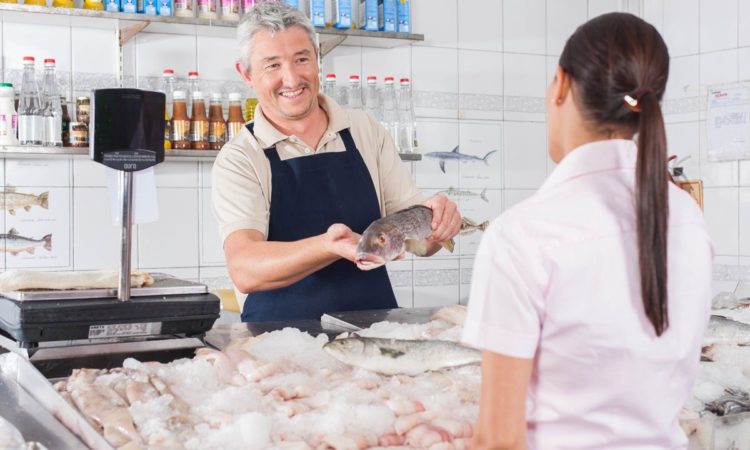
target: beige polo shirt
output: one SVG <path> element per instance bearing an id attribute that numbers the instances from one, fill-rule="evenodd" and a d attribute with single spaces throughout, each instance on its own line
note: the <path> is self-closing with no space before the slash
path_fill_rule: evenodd
<path id="1" fill-rule="evenodd" d="M 271 173 L 270 164 L 262 149 L 275 145 L 281 160 L 302 157 L 314 157 L 319 153 L 345 151 L 345 144 L 337 132 L 348 128 L 370 174 L 375 188 L 382 216 L 422 202 L 424 198 L 417 189 L 406 164 L 401 161 L 390 136 L 379 122 L 364 111 L 344 109 L 334 101 L 322 94 L 318 96 L 320 105 L 328 115 L 329 123 L 328 128 L 316 149 L 309 148 L 303 141 L 294 136 L 287 136 L 280 132 L 264 117 L 260 105 L 256 109 L 254 130 L 255 138 L 244 126 L 241 133 L 223 147 L 215 161 L 212 172 L 212 201 L 215 214 L 218 220 L 222 243 L 232 232 L 243 229 L 255 229 L 267 236 L 271 198 Z"/>

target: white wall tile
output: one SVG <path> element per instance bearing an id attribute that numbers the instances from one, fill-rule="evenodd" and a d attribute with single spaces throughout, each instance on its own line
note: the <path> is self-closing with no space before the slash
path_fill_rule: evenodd
<path id="1" fill-rule="evenodd" d="M 739 254 L 750 256 L 750 188 L 739 188 Z"/>
<path id="2" fill-rule="evenodd" d="M 545 16 L 545 0 L 504 0 L 503 5 L 503 51 L 507 52 L 536 54 L 543 55 L 546 51 L 545 21 L 541 19 Z"/>
<path id="3" fill-rule="evenodd" d="M 393 76 L 397 83 L 401 77 L 412 77 L 411 68 L 411 53 L 412 51 L 410 46 L 403 46 L 390 49 L 372 48 L 362 47 L 362 77 L 373 75 L 377 76 L 379 86 L 383 85 L 385 76 Z"/>
<path id="4" fill-rule="evenodd" d="M 199 162 L 199 187 L 204 188 L 210 188 L 212 185 L 212 172 L 213 162 Z"/>
<path id="5" fill-rule="evenodd" d="M 664 0 L 664 31 L 663 36 L 668 47 L 669 52 L 672 57 L 696 54 L 699 52 L 700 41 L 699 33 L 700 13 L 699 0 Z"/>
<path id="6" fill-rule="evenodd" d="M 440 259 L 433 257 L 431 258 L 414 258 L 414 307 L 444 306 L 458 303 L 459 293 L 459 259 Z"/>
<path id="7" fill-rule="evenodd" d="M 728 50 L 711 53 L 700 54 L 700 82 L 702 90 L 701 94 L 705 93 L 705 89 L 712 85 L 733 82 L 737 81 L 738 73 L 738 50 Z"/>
<path id="8" fill-rule="evenodd" d="M 81 72 L 109 74 L 116 75 L 118 70 L 117 41 L 113 23 L 111 29 L 99 29 L 83 27 L 71 27 L 72 39 L 71 43 L 72 49 L 72 65 L 74 73 L 81 73 Z"/>
<path id="9" fill-rule="evenodd" d="M 504 56 L 503 68 L 504 74 L 504 96 L 523 96 L 544 98 L 546 90 L 546 57 L 538 55 L 532 55 L 510 54 L 506 53 Z"/>
<path id="10" fill-rule="evenodd" d="M 588 0 L 588 17 L 593 18 L 606 13 L 618 11 L 619 0 Z"/>
<path id="11" fill-rule="evenodd" d="M 502 51 L 502 2 L 495 0 L 461 0 L 458 10 L 458 48 L 497 51 Z"/>
<path id="12" fill-rule="evenodd" d="M 13 69 L 23 70 L 23 56 L 35 56 L 35 68 L 40 74 L 43 70 L 43 59 L 48 58 L 56 58 L 56 67 L 58 72 L 71 71 L 71 52 L 70 39 L 71 33 L 67 18 L 62 17 L 46 16 L 39 21 L 35 20 L 31 23 L 10 12 L 3 12 L 3 61 L 5 70 Z"/>
<path id="13" fill-rule="evenodd" d="M 395 296 L 399 307 L 413 307 L 413 264 L 411 258 L 410 260 L 394 261 L 387 264 L 386 267 Z"/>
<path id="14" fill-rule="evenodd" d="M 738 15 L 738 4 L 737 0 L 700 0 L 700 49 L 701 53 L 736 48 L 738 44 L 738 21 L 733 19 Z"/>
<path id="15" fill-rule="evenodd" d="M 155 166 L 156 187 L 188 187 L 193 188 L 198 186 L 198 162 L 169 161 Z"/>
<path id="16" fill-rule="evenodd" d="M 738 39 L 738 45 L 741 47 L 746 46 L 750 46 L 750 0 L 739 0 L 738 19 L 739 19 L 738 28 L 739 32 Z"/>
<path id="17" fill-rule="evenodd" d="M 664 4 L 663 0 L 652 0 L 644 3 L 644 9 L 642 18 L 651 24 L 663 35 L 664 31 Z"/>
<path id="18" fill-rule="evenodd" d="M 494 95 L 499 96 L 503 95 L 503 57 L 502 53 L 494 52 L 467 50 L 458 50 L 458 72 L 459 94 L 473 94 Z"/>
<path id="19" fill-rule="evenodd" d="M 536 191 L 535 189 L 505 189 L 503 192 L 504 196 L 503 205 L 503 212 L 506 211 L 522 201 L 532 196 Z"/>
<path id="20" fill-rule="evenodd" d="M 8 159 L 6 162 L 6 184 L 13 186 L 35 186 L 66 187 L 70 187 L 71 165 L 70 160 L 57 159 L 53 160 L 29 159 Z"/>
<path id="21" fill-rule="evenodd" d="M 442 189 L 458 185 L 459 177 L 458 162 L 447 160 L 444 166 L 446 172 L 442 172 L 439 166 L 439 155 L 430 154 L 437 152 L 449 152 L 459 145 L 459 130 L 458 123 L 454 121 L 440 121 L 418 120 L 417 127 L 420 143 L 420 149 L 424 159 L 415 165 L 415 177 L 418 188 L 433 188 Z"/>
<path id="22" fill-rule="evenodd" d="M 713 162 L 708 160 L 708 146 L 706 132 L 706 125 L 705 121 L 700 121 L 700 161 L 701 177 L 706 187 L 738 186 L 739 180 L 739 170 L 737 161 L 719 162 Z"/>
<path id="23" fill-rule="evenodd" d="M 750 47 L 747 47 L 739 49 L 739 80 L 746 80 L 750 79 Z M 748 13 L 750 16 L 750 11 Z"/>
<path id="24" fill-rule="evenodd" d="M 106 166 L 88 159 L 75 159 L 72 161 L 73 169 L 73 185 L 76 187 L 107 187 L 106 170 Z"/>
<path id="25" fill-rule="evenodd" d="M 669 76 L 664 98 L 666 100 L 690 97 L 694 97 L 699 95 L 700 75 L 700 57 L 696 55 L 672 58 L 670 62 L 670 69 Z"/>
<path id="26" fill-rule="evenodd" d="M 138 245 L 139 251 L 139 267 L 195 267 L 199 266 L 198 197 L 198 189 L 174 188 L 157 188 L 159 211 L 159 220 L 154 223 L 138 225 L 139 233 Z"/>
<path id="27" fill-rule="evenodd" d="M 120 227 L 112 224 L 109 202 L 109 194 L 106 188 L 86 187 L 73 189 L 73 265 L 76 270 L 88 270 L 103 269 L 116 270 L 120 262 L 121 242 Z M 137 228 L 133 227 L 131 254 L 131 261 L 132 267 L 137 267 L 137 256 L 138 252 L 137 239 Z"/>
<path id="28" fill-rule="evenodd" d="M 362 48 L 358 46 L 350 46 L 342 45 L 337 47 L 324 57 L 322 63 L 322 70 L 323 74 L 332 73 L 336 74 L 339 86 L 346 86 L 350 75 L 360 75 L 362 78 Z"/>
<path id="29" fill-rule="evenodd" d="M 487 188 L 494 189 L 502 189 L 502 123 L 496 123 L 468 122 L 462 121 L 459 126 L 459 133 L 460 139 L 459 148 L 461 153 L 484 159 L 486 156 L 486 162 L 478 161 L 458 165 L 459 177 L 459 185 L 462 189 L 466 188 L 481 189 Z"/>
<path id="30" fill-rule="evenodd" d="M 687 160 L 679 164 L 684 170 L 685 175 L 689 178 L 700 178 L 700 138 L 701 126 L 700 122 L 686 122 L 684 123 L 674 123 L 666 125 L 667 145 L 667 151 L 668 155 L 677 155 L 677 161 L 681 160 L 689 156 Z"/>
<path id="31" fill-rule="evenodd" d="M 219 264 L 225 264 L 223 248 L 220 236 L 218 223 L 213 213 L 211 199 L 211 189 L 201 189 L 200 218 L 200 261 L 201 265 Z"/>
<path id="32" fill-rule="evenodd" d="M 739 188 L 706 188 L 704 191 L 704 211 L 707 227 L 710 235 L 714 242 L 716 255 L 737 255 L 739 250 L 739 231 L 738 226 L 739 192 Z"/>
<path id="33" fill-rule="evenodd" d="M 195 36 L 176 35 L 168 34 L 142 32 L 136 36 L 136 58 L 137 76 L 156 77 L 160 76 L 165 68 L 172 68 L 175 72 L 175 76 L 180 79 L 186 78 L 189 71 L 196 70 L 197 65 L 196 56 L 196 40 Z"/>
<path id="34" fill-rule="evenodd" d="M 456 48 L 458 40 L 458 22 L 456 19 L 458 12 L 458 0 L 412 0 L 412 8 L 413 32 L 424 34 L 425 40 L 414 45 L 421 45 Z M 464 9 L 463 3 L 461 8 Z"/>
<path id="35" fill-rule="evenodd" d="M 588 13 L 588 4 L 587 0 L 569 0 L 564 2 L 554 1 L 547 2 L 546 7 L 546 54 L 551 55 L 557 55 L 561 54 L 565 43 L 570 36 L 576 29 L 580 25 L 587 21 Z"/>
<path id="36" fill-rule="evenodd" d="M 546 161 L 547 157 L 546 140 L 546 128 L 545 124 L 525 122 L 513 122 L 505 121 L 504 126 L 504 185 L 506 189 L 536 189 L 541 185 L 546 177 Z"/>
<path id="37" fill-rule="evenodd" d="M 454 49 L 435 48 L 427 47 L 414 47 L 412 50 L 412 59 L 413 89 L 417 91 L 430 91 L 458 93 L 458 51 Z"/>
<path id="38" fill-rule="evenodd" d="M 239 54 L 237 48 L 236 39 L 205 36 L 198 36 L 197 41 L 197 69 L 204 80 L 214 80 L 243 81 L 235 68 L 235 62 L 239 59 Z"/>
<path id="39" fill-rule="evenodd" d="M 468 305 L 470 296 L 471 282 L 470 282 L 473 269 L 474 257 L 468 258 L 461 258 L 459 265 L 460 274 L 459 297 L 459 304 Z"/>

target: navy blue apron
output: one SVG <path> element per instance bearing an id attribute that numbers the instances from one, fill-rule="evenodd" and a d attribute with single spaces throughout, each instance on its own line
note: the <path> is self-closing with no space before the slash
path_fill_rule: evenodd
<path id="1" fill-rule="evenodd" d="M 380 218 L 379 204 L 371 176 L 353 140 L 349 128 L 339 132 L 347 151 L 322 153 L 318 155 L 281 160 L 275 146 L 263 150 L 270 162 L 272 186 L 268 241 L 294 241 L 325 233 L 333 223 L 343 223 L 360 235 L 371 222 Z M 340 259 L 288 287 L 248 294 L 243 307 L 242 320 L 246 322 L 279 321 L 306 319 L 318 320 L 323 313 L 398 307 L 385 267 L 363 272 L 351 261 Z M 253 122 L 246 126 L 253 136 Z"/>

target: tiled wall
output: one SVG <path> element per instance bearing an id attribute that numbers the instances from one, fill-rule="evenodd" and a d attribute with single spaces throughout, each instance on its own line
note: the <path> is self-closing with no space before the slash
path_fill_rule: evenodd
<path id="1" fill-rule="evenodd" d="M 497 150 L 484 162 L 446 163 L 444 174 L 434 158 L 410 164 L 417 184 L 427 194 L 455 188 L 486 196 L 457 197 L 463 214 L 478 222 L 489 220 L 533 193 L 553 168 L 546 154 L 544 92 L 568 34 L 589 18 L 610 11 L 627 11 L 643 16 L 662 30 L 671 51 L 672 68 L 665 106 L 670 152 L 693 157 L 684 164 L 688 175 L 703 178 L 706 185 L 705 210 L 723 269 L 734 274 L 743 271 L 739 264 L 750 264 L 750 231 L 750 196 L 750 163 L 711 163 L 705 159 L 705 94 L 707 85 L 750 79 L 750 0 L 563 0 L 413 0 L 414 32 L 425 34 L 425 42 L 388 49 L 344 45 L 337 48 L 323 60 L 323 72 L 336 72 L 340 81 L 350 74 L 412 76 L 415 97 L 420 149 L 423 153 L 453 150 L 457 145 L 462 153 L 480 157 Z M 139 267 L 220 284 L 227 282 L 217 227 L 210 210 L 210 163 L 168 162 L 156 168 L 161 215 L 157 223 L 137 227 L 133 262 Z M 25 185 L 33 192 L 51 189 L 61 199 L 56 215 L 63 243 L 67 234 L 71 257 L 50 268 L 90 269 L 116 266 L 118 230 L 110 225 L 104 170 L 85 160 L 44 162 L 7 160 L 0 175 L 0 182 L 29 179 L 30 173 L 58 174 L 42 177 L 43 182 Z M 21 24 L 11 13 L 2 14 L 3 74 L 13 82 L 20 73 L 22 55 L 56 56 L 67 91 L 74 95 L 117 77 L 117 67 L 113 23 L 80 23 L 58 18 L 36 25 Z M 171 67 L 182 77 L 195 67 L 213 88 L 227 93 L 241 85 L 231 66 L 236 56 L 233 38 L 220 29 L 217 36 L 176 35 L 158 32 L 141 33 L 124 47 L 125 84 L 151 88 L 164 67 Z M 411 258 L 388 265 L 400 305 L 415 306 L 456 303 L 467 299 L 473 256 L 481 234 L 460 236 L 455 254 L 440 253 L 429 259 Z M 6 214 L 4 231 L 23 218 L 23 211 L 12 217 Z M 2 267 L 18 267 L 18 261 L 7 254 Z"/>

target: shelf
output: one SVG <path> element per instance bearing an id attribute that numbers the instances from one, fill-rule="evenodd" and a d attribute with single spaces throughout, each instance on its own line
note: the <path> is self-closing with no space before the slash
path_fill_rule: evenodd
<path id="1" fill-rule="evenodd" d="M 141 14 L 117 13 L 76 8 L 56 8 L 43 6 L 0 3 L 0 12 L 4 11 L 58 17 L 64 20 L 71 18 L 71 24 L 82 25 L 81 21 L 116 21 L 120 35 L 120 44 L 122 45 L 138 33 L 142 31 L 156 32 L 172 34 L 205 35 L 235 38 L 237 22 L 218 19 L 186 18 L 171 16 L 153 16 Z M 338 45 L 345 41 L 349 44 L 372 47 L 389 48 L 425 40 L 422 34 L 369 31 L 360 29 L 342 30 L 331 28 L 316 28 L 321 48 L 321 55 L 325 55 Z M 72 18 L 79 18 L 74 23 Z"/>
<path id="2" fill-rule="evenodd" d="M 88 158 L 89 154 L 89 148 L 56 147 L 28 146 L 0 146 L 0 157 L 8 158 L 29 159 L 55 159 L 72 157 L 83 158 Z M 167 150 L 165 156 L 165 160 L 170 161 L 214 161 L 220 150 Z M 403 161 L 418 161 L 422 159 L 421 153 L 403 153 L 399 155 Z"/>

